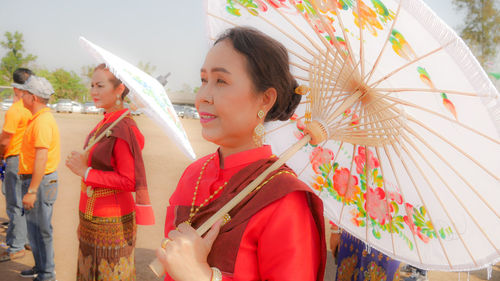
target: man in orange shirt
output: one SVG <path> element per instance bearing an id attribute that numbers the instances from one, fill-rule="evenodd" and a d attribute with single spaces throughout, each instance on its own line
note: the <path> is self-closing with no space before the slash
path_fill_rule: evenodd
<path id="1" fill-rule="evenodd" d="M 26 215 L 28 234 L 29 239 L 35 261 L 35 267 L 21 272 L 22 277 L 37 277 L 33 280 L 41 280 L 46 281 L 55 280 L 55 272 L 53 240 L 51 220 L 54 203 L 57 197 L 58 183 L 57 169 L 60 159 L 60 139 L 58 127 L 54 118 L 46 104 L 54 91 L 51 84 L 44 78 L 32 75 L 24 84 L 17 87 L 23 91 L 22 99 L 25 107 L 32 112 L 32 116 L 28 123 L 23 139 L 19 164 L 19 173 L 22 181 L 23 203 Z"/>
<path id="2" fill-rule="evenodd" d="M 31 117 L 30 111 L 25 108 L 21 99 L 22 91 L 14 87 L 14 102 L 12 106 L 6 111 L 4 125 L 0 137 L 0 159 L 4 159 L 6 164 L 5 169 L 5 176 L 3 184 L 3 188 L 6 199 L 6 211 L 9 218 L 9 225 L 7 231 L 6 240 L 8 247 L 7 251 L 0 255 L 0 261 L 7 261 L 13 259 L 20 258 L 25 255 L 25 245 L 28 244 L 26 221 L 22 211 L 22 200 L 21 181 L 18 174 L 19 158 L 23 137 L 28 121 Z M 24 84 L 27 79 L 33 74 L 29 69 L 23 68 L 18 68 L 13 74 L 14 86 L 17 84 Z"/>

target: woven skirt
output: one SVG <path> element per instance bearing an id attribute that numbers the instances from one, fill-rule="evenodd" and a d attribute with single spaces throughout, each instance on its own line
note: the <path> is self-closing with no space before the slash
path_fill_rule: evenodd
<path id="1" fill-rule="evenodd" d="M 94 217 L 90 220 L 84 218 L 84 214 L 80 211 L 80 223 L 78 228 L 79 250 L 78 259 L 77 280 L 86 281 L 101 281 L 114 280 L 129 281 L 136 280 L 135 273 L 134 251 L 136 239 L 136 231 L 135 214 L 134 212 L 121 217 Z"/>
<path id="2" fill-rule="evenodd" d="M 342 232 L 337 258 L 338 265 L 337 266 L 336 281 L 396 281 L 400 280 L 399 273 L 400 262 L 392 259 L 380 252 L 374 249 L 367 251 L 364 242 L 346 232 Z"/>

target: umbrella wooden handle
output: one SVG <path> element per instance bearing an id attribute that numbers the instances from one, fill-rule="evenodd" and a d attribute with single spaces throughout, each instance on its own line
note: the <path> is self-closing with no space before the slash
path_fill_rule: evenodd
<path id="1" fill-rule="evenodd" d="M 250 193 L 265 180 L 270 173 L 278 169 L 298 151 L 304 146 L 311 140 L 311 135 L 305 135 L 302 139 L 295 144 L 284 152 L 280 158 L 263 172 L 253 181 L 239 193 L 234 197 L 224 206 L 211 217 L 200 226 L 196 231 L 200 236 L 209 230 L 215 222 L 216 222 L 220 219 L 239 203 Z M 164 269 L 160 261 L 156 257 L 155 260 L 149 264 L 150 269 L 159 277 L 165 273 Z"/>
<path id="2" fill-rule="evenodd" d="M 90 144 L 88 144 L 84 151 L 84 152 L 88 152 L 91 148 L 105 136 L 107 132 L 111 130 L 117 123 L 127 116 L 130 111 L 130 109 L 128 109 L 120 116 L 103 132 Z"/>
<path id="3" fill-rule="evenodd" d="M 263 172 L 253 181 L 246 187 L 241 191 L 227 203 L 218 211 L 213 215 L 199 227 L 196 231 L 200 236 L 207 232 L 211 228 L 213 224 L 222 218 L 239 203 L 258 186 L 266 179 L 269 174 L 279 168 L 287 161 L 298 151 L 304 146 L 311 140 L 311 135 L 305 135 L 302 139 L 286 150 L 280 158 L 270 166 Z"/>
<path id="4" fill-rule="evenodd" d="M 155 258 L 153 262 L 152 262 L 148 265 L 149 267 L 157 277 L 160 277 L 164 275 L 165 273 L 165 271 L 162 264 L 158 259 L 159 258 Z"/>

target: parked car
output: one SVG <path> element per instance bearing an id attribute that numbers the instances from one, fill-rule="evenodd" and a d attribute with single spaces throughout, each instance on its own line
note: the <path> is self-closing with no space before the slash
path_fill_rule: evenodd
<path id="1" fill-rule="evenodd" d="M 101 112 L 102 110 L 98 108 L 96 108 L 95 104 L 92 102 L 85 102 L 83 106 L 82 113 L 87 114 L 97 114 Z"/>
<path id="2" fill-rule="evenodd" d="M 130 105 L 129 103 L 125 102 L 124 105 L 125 108 L 129 108 L 132 115 L 137 115 L 135 116 L 142 114 L 142 112 L 140 108 L 138 108 L 134 105 Z"/>
<path id="3" fill-rule="evenodd" d="M 81 113 L 83 108 L 83 105 L 82 104 L 78 102 L 73 101 L 71 102 L 72 104 L 72 112 L 79 113 Z"/>
<path id="4" fill-rule="evenodd" d="M 191 107 L 186 107 L 184 113 L 184 117 L 189 118 L 195 119 L 199 119 L 200 118 L 198 113 L 196 109 Z"/>
<path id="5" fill-rule="evenodd" d="M 184 107 L 176 104 L 173 104 L 174 109 L 176 112 L 179 118 L 184 118 Z"/>
<path id="6" fill-rule="evenodd" d="M 57 101 L 55 109 L 57 113 L 61 112 L 65 112 L 72 113 L 73 111 L 73 105 L 71 100 L 67 99 L 61 99 Z"/>
<path id="7" fill-rule="evenodd" d="M 13 103 L 13 99 L 9 98 L 10 99 L 6 99 L 2 101 L 0 105 L 2 110 L 8 110 Z"/>

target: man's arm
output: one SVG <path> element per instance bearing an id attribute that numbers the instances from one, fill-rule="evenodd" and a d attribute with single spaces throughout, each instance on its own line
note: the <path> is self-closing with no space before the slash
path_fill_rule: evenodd
<path id="1" fill-rule="evenodd" d="M 25 209 L 29 210 L 33 208 L 37 197 L 36 195 L 40 184 L 44 175 L 46 165 L 48 157 L 48 148 L 36 148 L 34 166 L 31 181 L 29 186 L 28 191 L 23 198 L 23 204 Z"/>
<path id="2" fill-rule="evenodd" d="M 5 131 L 1 131 L 3 132 L 0 135 L 0 158 L 3 159 L 3 157 L 7 148 L 9 145 L 12 138 L 13 134 L 9 133 Z"/>
<path id="3" fill-rule="evenodd" d="M 29 188 L 31 190 L 37 190 L 41 182 L 44 175 L 45 170 L 48 157 L 48 149 L 46 148 L 36 148 L 34 165 L 32 177 L 31 182 Z"/>

